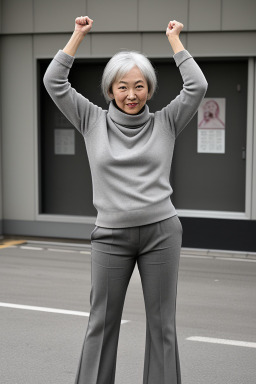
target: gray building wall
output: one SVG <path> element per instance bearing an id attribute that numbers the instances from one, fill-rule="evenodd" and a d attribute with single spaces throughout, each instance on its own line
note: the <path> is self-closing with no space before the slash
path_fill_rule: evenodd
<path id="1" fill-rule="evenodd" d="M 0 215 L 3 225 L 2 231 L 6 234 L 16 234 L 46 236 L 88 237 L 93 227 L 94 218 L 58 217 L 39 215 L 38 202 L 38 122 L 36 60 L 40 58 L 52 58 L 56 52 L 64 47 L 73 30 L 75 17 L 82 15 L 88 15 L 94 19 L 93 29 L 80 47 L 76 57 L 86 58 L 109 57 L 122 48 L 139 50 L 151 57 L 167 58 L 172 56 L 171 48 L 164 32 L 170 19 L 181 20 L 185 26 L 181 36 L 185 46 L 194 57 L 251 57 L 251 92 L 256 101 L 255 67 L 256 45 L 256 0 L 250 0 L 175 0 L 132 0 L 128 2 L 123 0 L 37 0 L 0 0 L 1 86 L 1 164 Z M 250 163 L 248 174 L 251 179 L 247 187 L 248 202 L 246 215 L 249 220 L 256 219 L 256 151 L 255 124 L 256 108 L 255 104 L 247 109 L 251 127 L 250 135 L 253 145 L 248 155 Z"/>

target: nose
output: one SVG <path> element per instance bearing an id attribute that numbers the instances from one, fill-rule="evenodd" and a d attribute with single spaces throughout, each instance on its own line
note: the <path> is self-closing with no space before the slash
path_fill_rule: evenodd
<path id="1" fill-rule="evenodd" d="M 128 92 L 128 96 L 127 96 L 129 100 L 132 100 L 136 98 L 136 97 L 135 93 L 133 89 L 130 89 Z"/>

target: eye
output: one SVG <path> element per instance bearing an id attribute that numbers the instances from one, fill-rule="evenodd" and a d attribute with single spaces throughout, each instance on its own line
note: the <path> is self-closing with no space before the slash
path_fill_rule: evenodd
<path id="1" fill-rule="evenodd" d="M 138 85 L 137 88 L 143 88 L 143 86 L 142 85 Z"/>
<path id="2" fill-rule="evenodd" d="M 117 89 L 126 89 L 126 87 L 125 86 L 121 86 Z"/>

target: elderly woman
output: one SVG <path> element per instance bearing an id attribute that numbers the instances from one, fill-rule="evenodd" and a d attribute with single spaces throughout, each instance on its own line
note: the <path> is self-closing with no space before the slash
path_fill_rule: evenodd
<path id="1" fill-rule="evenodd" d="M 132 274 L 137 261 L 142 284 L 146 314 L 146 336 L 143 384 L 181 384 L 181 379 L 175 320 L 178 270 L 182 238 L 182 227 L 170 198 L 172 191 L 169 179 L 175 139 L 195 114 L 206 92 L 207 83 L 201 70 L 187 50 L 185 50 L 179 38 L 183 25 L 175 20 L 168 23 L 166 34 L 174 53 L 174 59 L 180 71 L 184 84 L 180 94 L 165 107 L 156 113 L 150 113 L 146 102 L 153 96 L 156 86 L 156 77 L 153 67 L 148 59 L 140 53 L 123 51 L 113 56 L 105 67 L 102 80 L 102 91 L 109 104 L 108 111 L 96 106 L 70 86 L 68 76 L 78 47 L 92 27 L 93 21 L 87 16 L 77 18 L 73 35 L 63 50 L 59 50 L 50 64 L 44 77 L 45 86 L 56 105 L 84 137 L 91 171 L 93 187 L 93 203 L 97 210 L 96 224 L 91 234 L 91 270 L 90 315 L 75 383 L 80 384 L 114 384 L 115 378 L 117 351 L 121 319 L 126 292 Z"/>

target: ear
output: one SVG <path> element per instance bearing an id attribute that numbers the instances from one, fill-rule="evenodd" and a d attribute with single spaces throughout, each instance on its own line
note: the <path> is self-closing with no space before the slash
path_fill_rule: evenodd
<path id="1" fill-rule="evenodd" d="M 113 100 L 114 99 L 114 95 L 112 90 L 112 86 L 111 86 L 108 91 L 108 93 L 109 97 Z"/>
<path id="2" fill-rule="evenodd" d="M 113 93 L 109 92 L 108 93 L 109 96 L 113 101 L 114 97 Z"/>

